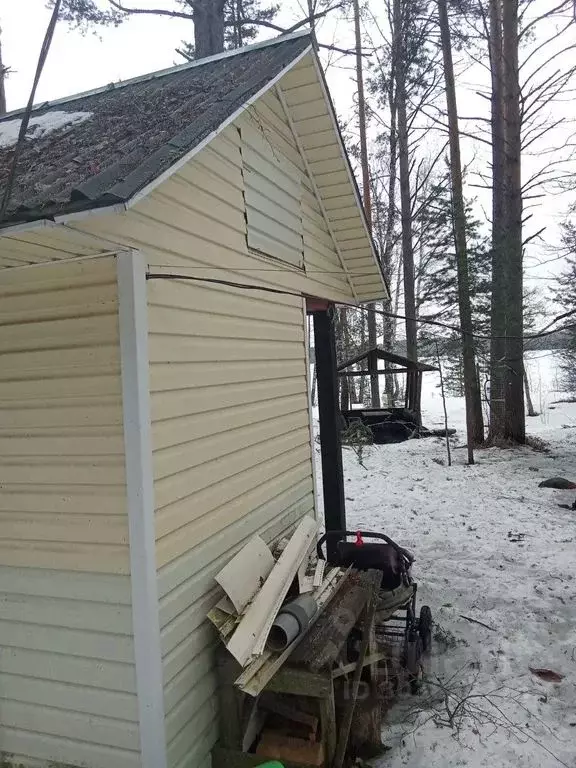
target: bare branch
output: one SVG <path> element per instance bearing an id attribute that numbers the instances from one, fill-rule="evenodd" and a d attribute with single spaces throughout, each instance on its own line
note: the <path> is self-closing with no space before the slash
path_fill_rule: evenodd
<path id="1" fill-rule="evenodd" d="M 193 20 L 193 14 L 179 11 L 163 9 L 153 9 L 126 7 L 115 0 L 107 0 L 116 10 L 129 15 L 156 15 L 189 20 Z"/>
<path id="2" fill-rule="evenodd" d="M 572 8 L 574 0 L 563 0 L 559 4 L 529 22 L 519 33 L 519 41 L 532 29 L 542 21 L 555 15 L 569 8 Z"/>

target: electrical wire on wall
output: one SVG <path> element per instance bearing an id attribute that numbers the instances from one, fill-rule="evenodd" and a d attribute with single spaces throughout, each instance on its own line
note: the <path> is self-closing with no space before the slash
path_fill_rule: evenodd
<path id="1" fill-rule="evenodd" d="M 274 288 L 247 283 L 243 283 L 221 279 L 204 277 L 172 272 L 150 272 L 147 276 L 147 280 L 176 280 L 220 285 L 233 288 L 281 295 L 294 296 L 302 299 L 308 297 L 302 292 Z M 403 320 L 410 319 L 422 325 L 428 325 L 450 330 L 462 334 L 462 329 L 458 326 L 426 318 L 412 318 L 401 314 L 374 309 L 343 302 L 333 302 L 338 305 L 349 307 L 358 311 L 373 312 L 380 316 Z M 569 317 L 576 315 L 576 308 L 557 316 L 541 330 L 537 333 L 525 335 L 521 338 L 527 341 L 552 335 L 556 333 L 576 327 L 576 323 L 568 323 L 558 328 L 551 328 L 558 322 Z M 497 338 L 517 338 L 510 336 L 495 336 L 473 333 L 473 337 L 478 340 L 487 341 Z"/>

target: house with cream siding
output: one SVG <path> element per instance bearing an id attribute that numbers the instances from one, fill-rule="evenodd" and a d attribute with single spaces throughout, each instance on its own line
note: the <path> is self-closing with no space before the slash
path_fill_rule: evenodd
<path id="1" fill-rule="evenodd" d="M 34 108 L 17 169 L 7 213 L 0 225 L 0 764 L 5 768 L 67 765 L 91 768 L 208 768 L 219 729 L 214 659 L 215 637 L 205 617 L 220 595 L 214 576 L 255 532 L 271 542 L 292 529 L 302 516 L 316 514 L 308 377 L 306 307 L 382 299 L 387 291 L 317 56 L 309 36 L 297 33 Z M 0 195 L 5 189 L 21 112 L 0 119 Z"/>

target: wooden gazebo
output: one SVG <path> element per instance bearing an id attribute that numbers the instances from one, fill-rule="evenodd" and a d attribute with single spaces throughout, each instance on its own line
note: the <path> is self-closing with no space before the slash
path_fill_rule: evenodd
<path id="1" fill-rule="evenodd" d="M 406 381 L 404 410 L 407 416 L 417 424 L 421 425 L 421 407 L 422 373 L 437 370 L 435 367 L 385 350 L 377 346 L 373 346 L 338 365 L 338 376 L 358 377 L 375 375 L 382 376 L 388 374 L 406 374 Z M 360 370 L 350 370 L 353 366 L 357 366 L 361 363 Z M 378 367 L 381 359 L 385 364 L 383 368 Z M 396 409 L 384 408 L 388 411 L 397 411 L 403 409 Z"/>

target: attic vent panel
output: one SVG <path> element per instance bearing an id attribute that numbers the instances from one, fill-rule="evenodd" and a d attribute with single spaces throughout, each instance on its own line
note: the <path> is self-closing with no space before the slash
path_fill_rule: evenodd
<path id="1" fill-rule="evenodd" d="M 304 253 L 302 211 L 302 185 L 297 169 L 272 145 L 265 131 L 245 124 L 241 129 L 243 169 L 247 223 L 247 242 L 248 248 L 300 268 L 304 267 Z"/>

